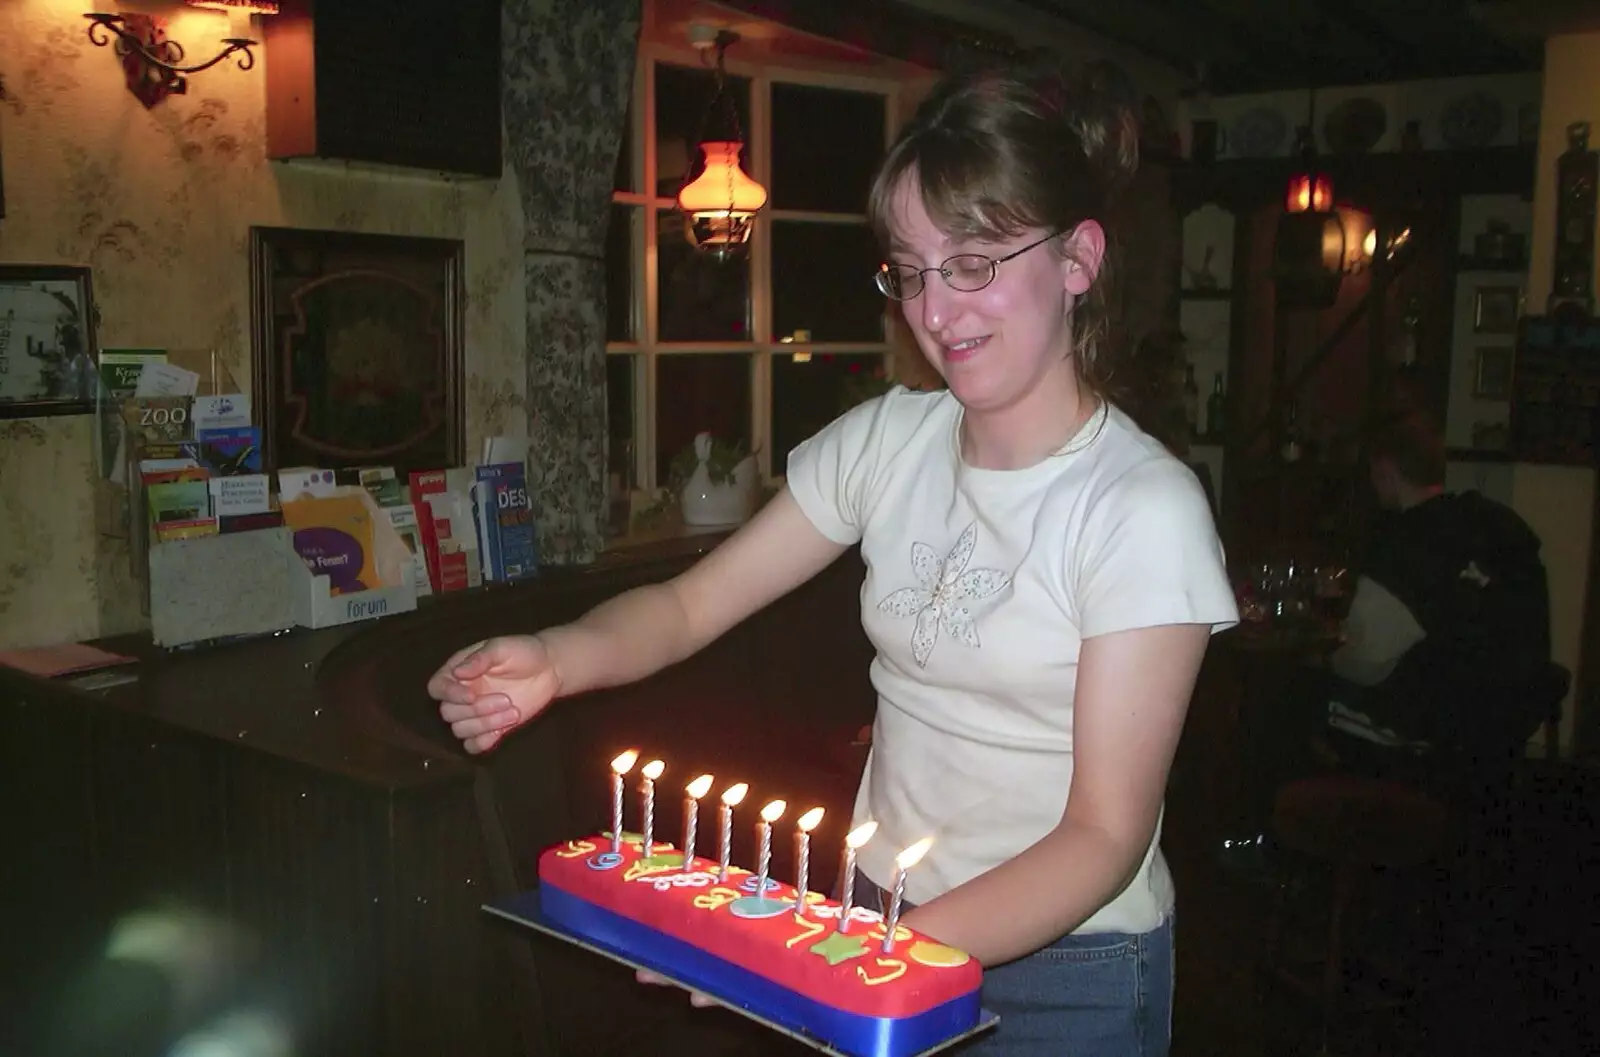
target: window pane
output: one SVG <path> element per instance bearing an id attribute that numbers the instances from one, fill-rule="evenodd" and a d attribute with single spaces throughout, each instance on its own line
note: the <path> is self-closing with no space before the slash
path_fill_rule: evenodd
<path id="1" fill-rule="evenodd" d="M 659 340 L 665 342 L 752 341 L 750 326 L 750 284 L 748 256 L 742 255 L 720 262 L 696 251 L 685 237 L 683 215 L 674 210 L 660 210 L 658 216 Z"/>
<path id="2" fill-rule="evenodd" d="M 872 277 L 882 259 L 875 237 L 865 224 L 820 223 L 776 220 L 771 223 L 773 290 L 773 339 L 795 336 L 795 331 L 809 331 L 809 338 L 796 338 L 816 342 L 880 342 L 885 340 L 885 299 L 875 288 Z"/>
<path id="3" fill-rule="evenodd" d="M 864 213 L 871 180 L 885 148 L 886 100 L 882 95 L 778 82 L 772 86 L 771 145 L 773 207 L 780 209 Z"/>
<path id="4" fill-rule="evenodd" d="M 713 70 L 655 63 L 657 180 L 656 193 L 663 197 L 675 197 L 685 182 L 704 170 L 704 159 L 698 147 L 701 141 L 736 136 L 728 122 L 722 102 L 711 108 L 716 89 Z M 733 102 L 739 125 L 738 134 L 745 147 L 741 154 L 741 163 L 748 173 L 750 166 L 749 80 L 729 75 L 725 80 L 725 92 Z"/>
<path id="5" fill-rule="evenodd" d="M 637 340 L 634 330 L 634 302 L 637 278 L 642 272 L 641 262 L 635 256 L 634 225 L 642 223 L 643 207 L 613 204 L 610 209 L 605 248 L 607 284 L 607 341 L 628 342 Z"/>
<path id="6" fill-rule="evenodd" d="M 794 448 L 848 409 L 886 389 L 885 356 L 878 354 L 815 354 L 807 361 L 797 362 L 791 353 L 773 354 L 771 406 L 772 438 L 772 473 L 784 474 L 789 454 Z"/>
<path id="7" fill-rule="evenodd" d="M 632 94 L 630 89 L 630 99 L 622 132 L 622 137 L 615 170 L 613 190 L 627 192 L 637 190 L 634 178 L 634 153 L 633 148 L 635 132 L 636 112 Z"/>
<path id="8" fill-rule="evenodd" d="M 611 354 L 606 359 L 608 442 L 608 466 L 607 473 L 608 505 L 607 530 L 613 534 L 625 533 L 628 526 L 631 492 L 637 485 L 634 468 L 635 382 L 637 357 L 633 354 Z"/>
<path id="9" fill-rule="evenodd" d="M 751 420 L 750 399 L 750 355 L 742 353 L 676 354 L 660 356 L 657 361 L 656 430 L 656 481 L 663 486 L 669 481 L 671 460 L 681 451 L 692 446 L 694 435 L 704 431 L 729 442 L 742 441 L 750 447 Z"/>

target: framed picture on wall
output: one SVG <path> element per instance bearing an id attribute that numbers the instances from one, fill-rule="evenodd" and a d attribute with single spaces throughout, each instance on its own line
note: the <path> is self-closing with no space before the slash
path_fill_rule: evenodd
<path id="1" fill-rule="evenodd" d="M 254 403 L 261 428 L 264 468 L 392 465 L 399 474 L 460 465 L 464 460 L 463 367 L 463 245 L 461 241 L 254 226 L 251 231 Z"/>
<path id="2" fill-rule="evenodd" d="M 1479 399 L 1509 401 L 1511 394 L 1514 354 L 1512 345 L 1480 347 L 1476 350 L 1473 381 L 1473 396 Z"/>
<path id="3" fill-rule="evenodd" d="M 1521 290 L 1516 286 L 1484 286 L 1476 289 L 1474 303 L 1473 330 L 1478 333 L 1512 334 L 1516 332 L 1517 320 L 1520 313 Z"/>
<path id="4" fill-rule="evenodd" d="M 97 378 L 94 314 L 89 268 L 46 265 L 0 265 L 0 419 L 93 413 Z"/>

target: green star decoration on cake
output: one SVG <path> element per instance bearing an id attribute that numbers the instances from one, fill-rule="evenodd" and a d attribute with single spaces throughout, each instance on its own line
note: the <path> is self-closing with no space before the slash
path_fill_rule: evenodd
<path id="1" fill-rule="evenodd" d="M 850 959 L 864 956 L 866 952 L 865 945 L 859 936 L 834 931 L 825 939 L 811 946 L 809 951 L 826 959 L 831 967 Z"/>

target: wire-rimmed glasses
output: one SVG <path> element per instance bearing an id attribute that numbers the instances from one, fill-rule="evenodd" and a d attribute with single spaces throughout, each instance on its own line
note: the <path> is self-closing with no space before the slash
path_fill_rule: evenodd
<path id="1" fill-rule="evenodd" d="M 988 286 L 996 278 L 998 265 L 1017 257 L 1057 237 L 1060 232 L 1054 232 L 1038 240 L 999 258 L 973 253 L 952 255 L 937 266 L 919 269 L 911 265 L 882 263 L 874 278 L 875 286 L 885 296 L 898 301 L 908 301 L 920 295 L 925 289 L 925 274 L 936 271 L 951 289 L 962 292 L 976 292 Z"/>

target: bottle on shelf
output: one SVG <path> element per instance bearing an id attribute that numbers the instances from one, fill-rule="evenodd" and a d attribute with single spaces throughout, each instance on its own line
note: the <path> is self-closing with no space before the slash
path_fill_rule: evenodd
<path id="1" fill-rule="evenodd" d="M 1189 435 L 1192 440 L 1198 437 L 1199 417 L 1199 393 L 1195 377 L 1194 366 L 1192 362 L 1185 365 L 1185 380 L 1183 390 L 1183 405 Z"/>
<path id="2" fill-rule="evenodd" d="M 1287 406 L 1284 434 L 1280 453 L 1284 463 L 1297 463 L 1303 454 L 1303 443 L 1300 433 L 1298 419 L 1297 402 L 1291 401 Z"/>
<path id="3" fill-rule="evenodd" d="M 1207 401 L 1206 410 L 1205 428 L 1207 436 L 1214 440 L 1220 440 L 1226 435 L 1226 396 L 1224 388 L 1224 376 L 1222 371 L 1216 371 L 1214 377 L 1212 391 Z"/>

